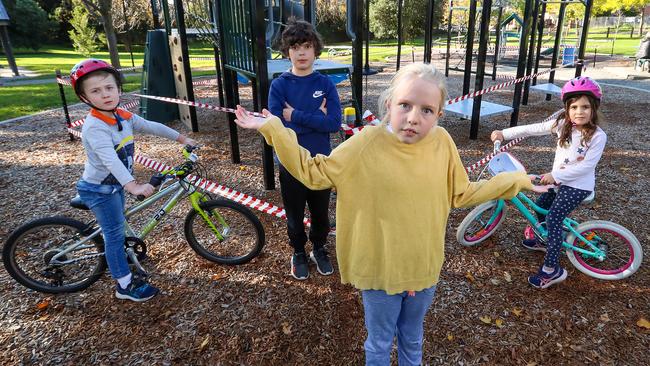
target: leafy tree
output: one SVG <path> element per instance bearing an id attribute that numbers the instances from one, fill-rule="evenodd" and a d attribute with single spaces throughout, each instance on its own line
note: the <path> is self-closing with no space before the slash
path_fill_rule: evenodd
<path id="1" fill-rule="evenodd" d="M 49 20 L 46 12 L 33 0 L 16 0 L 15 5 L 7 8 L 10 19 L 10 25 L 9 30 L 11 35 L 12 43 L 16 46 L 21 47 L 25 47 L 37 50 L 50 39 L 50 35 L 55 26 L 53 22 Z"/>
<path id="2" fill-rule="evenodd" d="M 117 46 L 117 36 L 113 21 L 112 9 L 113 5 L 113 0 L 80 0 L 90 15 L 102 25 L 104 29 L 104 34 L 110 57 L 111 64 L 118 69 L 120 66 L 119 54 Z"/>
<path id="3" fill-rule="evenodd" d="M 86 8 L 81 4 L 81 0 L 73 0 L 73 8 L 70 23 L 73 28 L 69 33 L 70 38 L 76 51 L 87 57 L 89 57 L 99 49 L 99 40 L 96 31 L 89 21 L 90 17 Z"/>
<path id="4" fill-rule="evenodd" d="M 383 39 L 397 38 L 398 33 L 397 24 L 398 2 L 402 2 L 402 26 L 405 39 L 413 39 L 423 36 L 425 32 L 423 24 L 426 24 L 428 0 L 371 0 L 370 13 L 370 29 L 376 38 Z M 434 26 L 440 25 L 443 1 L 435 1 Z"/>

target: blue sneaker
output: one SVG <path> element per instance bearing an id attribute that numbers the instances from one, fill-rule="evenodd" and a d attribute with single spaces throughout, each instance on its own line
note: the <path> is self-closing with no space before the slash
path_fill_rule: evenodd
<path id="1" fill-rule="evenodd" d="M 300 280 L 306 280 L 309 276 L 309 271 L 306 253 L 304 252 L 295 253 L 292 257 L 291 262 L 291 274 L 295 279 Z"/>
<path id="2" fill-rule="evenodd" d="M 535 238 L 531 239 L 525 239 L 522 241 L 522 245 L 526 248 L 530 250 L 533 250 L 546 252 L 547 250 L 546 245 L 540 242 Z"/>
<path id="3" fill-rule="evenodd" d="M 133 278 L 132 282 L 124 289 L 117 283 L 115 295 L 118 299 L 125 299 L 130 300 L 136 302 L 144 302 L 154 297 L 159 293 L 159 289 L 156 288 L 150 285 L 143 280 L 138 278 Z"/>
<path id="4" fill-rule="evenodd" d="M 545 272 L 540 268 L 539 272 L 535 275 L 528 277 L 528 282 L 534 287 L 542 289 L 547 288 L 554 284 L 559 283 L 563 281 L 567 278 L 567 271 L 558 265 L 553 272 L 549 274 Z"/>
<path id="5" fill-rule="evenodd" d="M 333 267 L 328 257 L 327 252 L 325 248 L 321 247 L 312 251 L 310 254 L 310 259 L 316 264 L 318 273 L 322 275 L 330 275 L 334 273 Z"/>

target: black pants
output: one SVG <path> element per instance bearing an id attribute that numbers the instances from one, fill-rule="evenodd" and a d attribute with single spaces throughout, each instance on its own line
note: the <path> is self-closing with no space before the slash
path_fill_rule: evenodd
<path id="1" fill-rule="evenodd" d="M 324 246 L 326 242 L 329 229 L 329 202 L 331 189 L 321 190 L 311 190 L 296 179 L 280 164 L 279 175 L 282 197 L 287 219 L 287 231 L 290 243 L 296 253 L 305 252 L 305 244 L 307 240 L 304 223 L 304 214 L 306 203 L 309 207 L 311 222 L 311 228 L 309 234 L 309 239 L 312 243 L 315 250 Z"/>

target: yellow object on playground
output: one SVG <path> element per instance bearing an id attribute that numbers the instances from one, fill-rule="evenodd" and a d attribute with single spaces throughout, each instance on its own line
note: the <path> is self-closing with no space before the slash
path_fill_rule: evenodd
<path id="1" fill-rule="evenodd" d="M 356 111 L 354 107 L 346 107 L 343 112 L 344 120 L 347 125 L 351 127 L 354 127 L 356 118 Z"/>

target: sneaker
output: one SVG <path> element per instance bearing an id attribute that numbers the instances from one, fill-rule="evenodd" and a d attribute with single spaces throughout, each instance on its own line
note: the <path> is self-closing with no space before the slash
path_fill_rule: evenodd
<path id="1" fill-rule="evenodd" d="M 310 255 L 311 260 L 315 263 L 317 267 L 317 271 L 322 275 L 331 275 L 334 271 L 333 267 L 328 257 L 327 252 L 325 248 L 318 248 L 311 252 Z"/>
<path id="2" fill-rule="evenodd" d="M 567 271 L 562 268 L 563 267 L 557 266 L 553 272 L 549 274 L 545 272 L 540 268 L 539 272 L 535 275 L 528 277 L 528 282 L 533 286 L 537 288 L 543 289 L 549 287 L 554 284 L 559 283 L 563 281 L 567 278 Z"/>
<path id="3" fill-rule="evenodd" d="M 307 260 L 306 253 L 302 252 L 300 253 L 296 253 L 292 256 L 291 263 L 291 274 L 295 279 L 300 280 L 306 280 L 309 276 L 308 264 Z"/>
<path id="4" fill-rule="evenodd" d="M 130 300 L 136 302 L 143 302 L 148 300 L 154 297 L 159 293 L 159 289 L 148 284 L 148 283 L 141 279 L 134 277 L 131 283 L 127 287 L 123 289 L 119 284 L 116 285 L 116 289 L 115 296 L 119 299 L 125 299 Z"/>
<path id="5" fill-rule="evenodd" d="M 531 239 L 525 239 L 522 241 L 522 245 L 526 248 L 530 250 L 533 250 L 546 252 L 548 250 L 547 249 L 545 244 L 541 243 L 535 238 Z"/>

